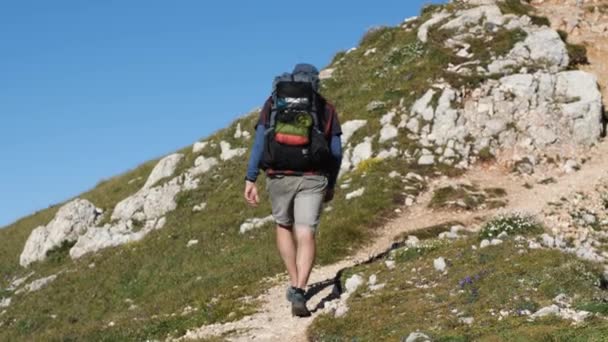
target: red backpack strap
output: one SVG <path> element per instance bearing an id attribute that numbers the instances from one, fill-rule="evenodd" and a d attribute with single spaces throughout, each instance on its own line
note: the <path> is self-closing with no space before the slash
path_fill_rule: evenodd
<path id="1" fill-rule="evenodd" d="M 335 114 L 335 107 L 331 104 L 328 102 L 326 102 L 325 109 L 327 120 L 325 126 L 324 132 L 325 136 L 329 139 L 331 138 L 331 130 Z"/>
<path id="2" fill-rule="evenodd" d="M 268 126 L 268 123 L 270 118 L 270 114 L 272 106 L 272 96 L 270 96 L 265 102 L 260 114 L 260 123 L 262 123 L 266 126 Z"/>

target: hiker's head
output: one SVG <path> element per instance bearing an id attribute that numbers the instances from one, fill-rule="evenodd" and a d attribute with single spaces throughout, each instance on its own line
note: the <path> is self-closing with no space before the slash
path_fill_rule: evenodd
<path id="1" fill-rule="evenodd" d="M 314 66 L 310 64 L 305 63 L 301 63 L 294 66 L 292 74 L 294 80 L 310 82 L 313 84 L 313 89 L 316 93 L 319 87 L 319 73 L 318 69 Z"/>
<path id="2" fill-rule="evenodd" d="M 318 69 L 314 66 L 315 65 L 305 63 L 301 63 L 296 65 L 295 66 L 292 73 L 295 74 L 302 73 L 318 75 L 319 73 Z"/>

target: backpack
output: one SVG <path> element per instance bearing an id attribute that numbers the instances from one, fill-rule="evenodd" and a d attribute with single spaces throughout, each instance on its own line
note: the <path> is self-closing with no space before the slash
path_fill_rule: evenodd
<path id="1" fill-rule="evenodd" d="M 300 172 L 323 171 L 328 168 L 331 158 L 328 139 L 323 128 L 322 116 L 318 113 L 320 96 L 317 92 L 319 82 L 318 75 L 312 72 L 298 72 L 293 74 L 285 73 L 274 78 L 271 100 L 270 115 L 266 123 L 265 140 L 263 156 L 260 163 L 260 167 L 265 170 L 274 170 Z"/>

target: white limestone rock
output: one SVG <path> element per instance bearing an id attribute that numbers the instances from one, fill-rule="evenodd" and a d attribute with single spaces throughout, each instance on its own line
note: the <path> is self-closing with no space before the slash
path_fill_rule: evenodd
<path id="1" fill-rule="evenodd" d="M 143 187 L 145 189 L 149 188 L 156 184 L 160 180 L 169 177 L 173 175 L 179 163 L 184 156 L 182 154 L 176 153 L 177 154 L 172 154 L 160 160 L 154 168 L 151 173 Z"/>
<path id="2" fill-rule="evenodd" d="M 420 240 L 416 236 L 412 235 L 410 235 L 405 242 L 405 245 L 410 248 L 416 247 L 420 244 Z"/>
<path id="3" fill-rule="evenodd" d="M 220 158 L 221 160 L 226 161 L 231 159 L 235 157 L 239 157 L 245 154 L 247 150 L 246 148 L 236 148 L 232 149 L 231 144 L 225 141 L 221 141 L 220 144 L 221 151 Z"/>
<path id="4" fill-rule="evenodd" d="M 39 290 L 47 286 L 57 278 L 57 274 L 38 279 L 24 286 L 24 291 L 30 292 L 34 292 Z"/>
<path id="5" fill-rule="evenodd" d="M 329 68 L 322 70 L 319 74 L 319 79 L 321 80 L 325 80 L 333 77 L 334 71 L 335 73 L 335 68 Z"/>
<path id="6" fill-rule="evenodd" d="M 417 162 L 419 166 L 420 165 L 433 165 L 435 162 L 435 156 L 431 154 L 424 154 L 422 155 L 421 155 Z"/>
<path id="7" fill-rule="evenodd" d="M 447 265 L 445 260 L 443 257 L 439 257 L 433 261 L 433 265 L 436 270 L 440 272 L 444 272 L 446 269 Z"/>
<path id="8" fill-rule="evenodd" d="M 450 13 L 446 11 L 442 11 L 433 15 L 432 18 L 427 21 L 420 26 L 418 30 L 417 36 L 420 41 L 426 43 L 428 40 L 428 35 L 429 29 L 438 24 L 446 18 L 450 17 Z"/>
<path id="9" fill-rule="evenodd" d="M 561 105 L 562 110 L 573 122 L 572 131 L 572 135 L 576 142 L 580 144 L 589 145 L 597 141 L 601 135 L 602 103 L 602 97 L 597 85 L 597 80 L 596 76 L 586 72 L 577 70 L 575 71 L 568 71 L 557 74 L 555 95 L 559 98 L 563 98 L 567 102 Z"/>
<path id="10" fill-rule="evenodd" d="M 68 203 L 59 209 L 53 220 L 45 226 L 41 226 L 33 230 L 28 239 L 20 256 L 20 263 L 24 268 L 33 262 L 44 260 L 48 251 L 60 246 L 65 242 L 71 242 L 75 241 L 91 227 L 95 225 L 101 210 L 97 208 L 89 201 L 82 199 L 77 199 Z"/>
<path id="11" fill-rule="evenodd" d="M 237 122 L 237 128 L 236 126 L 235 132 L 233 137 L 236 139 L 246 139 L 250 138 L 250 134 L 248 131 L 244 130 L 242 130 L 240 121 L 238 124 Z"/>
<path id="12" fill-rule="evenodd" d="M 35 272 L 33 271 L 31 272 L 30 272 L 24 276 L 19 278 L 14 278 L 7 289 L 9 291 L 14 291 L 19 287 L 25 283 L 29 278 L 35 274 Z"/>
<path id="13" fill-rule="evenodd" d="M 394 158 L 398 156 L 399 155 L 399 151 L 396 147 L 392 147 L 388 150 L 383 150 L 378 153 L 377 158 L 382 159 Z"/>
<path id="14" fill-rule="evenodd" d="M 434 117 L 434 110 L 431 105 L 431 101 L 436 92 L 432 89 L 429 89 L 423 96 L 415 102 L 410 111 L 415 115 L 419 115 L 423 119 L 427 121 L 431 121 Z"/>
<path id="15" fill-rule="evenodd" d="M 384 126 L 381 128 L 379 142 L 382 143 L 393 139 L 397 137 L 398 135 L 398 128 L 393 125 L 389 124 L 389 125 Z"/>
<path id="16" fill-rule="evenodd" d="M 374 47 L 369 49 L 364 52 L 364 56 L 366 57 L 370 55 L 375 54 L 377 52 L 377 48 Z"/>
<path id="17" fill-rule="evenodd" d="M 427 335 L 423 333 L 419 332 L 411 332 L 405 340 L 405 342 L 430 342 L 432 341 L 431 338 Z"/>
<path id="18" fill-rule="evenodd" d="M 352 153 L 351 161 L 352 165 L 356 168 L 360 163 L 371 158 L 373 154 L 372 147 L 372 140 L 370 137 L 366 137 L 363 142 L 357 145 L 354 149 Z"/>
<path id="19" fill-rule="evenodd" d="M 462 30 L 473 25 L 479 24 L 483 18 L 487 24 L 488 23 L 500 26 L 504 23 L 505 17 L 503 16 L 499 7 L 494 4 L 492 5 L 488 5 L 476 7 L 456 12 L 455 18 L 443 25 L 442 25 L 440 29 L 445 30 Z"/>
<path id="20" fill-rule="evenodd" d="M 193 151 L 192 149 L 193 154 L 197 154 L 201 152 L 209 143 L 207 142 L 195 142 L 193 146 Z"/>
<path id="21" fill-rule="evenodd" d="M 191 169 L 191 172 L 193 176 L 197 176 L 205 173 L 209 171 L 210 169 L 219 164 L 219 162 L 216 158 L 212 157 L 207 158 L 203 156 L 200 156 L 195 159 L 194 165 L 195 165 L 193 169 Z"/>
<path id="22" fill-rule="evenodd" d="M 560 309 L 557 305 L 553 304 L 552 305 L 545 307 L 542 308 L 537 311 L 533 314 L 532 313 L 531 318 L 538 318 L 547 316 L 552 315 L 557 315 L 560 313 Z"/>
<path id="23" fill-rule="evenodd" d="M 561 68 L 567 67 L 569 63 L 569 55 L 565 44 L 557 32 L 549 27 L 542 27 L 539 29 L 528 33 L 526 38 L 523 43 L 530 52 L 530 59 L 537 62 L 548 62 Z"/>
<path id="24" fill-rule="evenodd" d="M 248 219 L 243 223 L 241 225 L 239 231 L 242 235 L 243 234 L 256 228 L 259 228 L 269 223 L 274 222 L 274 217 L 271 215 L 268 216 L 263 218 L 254 218 Z"/>
<path id="25" fill-rule="evenodd" d="M 102 227 L 98 227 L 89 229 L 86 234 L 80 237 L 76 243 L 70 250 L 70 258 L 75 259 L 82 257 L 83 255 L 107 248 L 119 246 L 127 243 L 141 240 L 151 229 L 148 223 L 145 228 L 133 233 L 132 228 L 125 221 L 121 221 L 114 225 L 107 224 Z"/>
<path id="26" fill-rule="evenodd" d="M 198 204 L 200 205 L 195 205 L 192 210 L 194 212 L 200 212 L 204 210 L 208 204 L 203 202 L 204 203 Z"/>
<path id="27" fill-rule="evenodd" d="M 367 124 L 367 120 L 351 120 L 342 124 L 341 127 L 342 131 L 341 140 L 343 146 L 346 146 L 349 141 L 349 140 L 356 131 L 363 127 Z"/>
<path id="28" fill-rule="evenodd" d="M 385 102 L 376 100 L 373 101 L 371 101 L 366 107 L 367 112 L 368 111 L 372 111 L 384 108 L 386 106 Z"/>
<path id="29" fill-rule="evenodd" d="M 360 286 L 364 284 L 364 280 L 360 275 L 356 274 L 348 278 L 345 283 L 345 289 L 347 293 L 354 293 Z"/>
<path id="30" fill-rule="evenodd" d="M 199 240 L 189 240 L 187 244 L 187 247 L 191 247 L 198 244 L 199 242 Z"/>
<path id="31" fill-rule="evenodd" d="M 182 191 L 182 186 L 174 179 L 165 185 L 141 190 L 133 195 L 128 197 L 117 204 L 112 214 L 112 219 L 117 220 L 128 221 L 138 212 L 142 212 L 146 220 L 154 219 L 162 217 L 167 213 L 176 209 L 177 205 L 175 201 L 175 196 Z"/>
<path id="32" fill-rule="evenodd" d="M 2 298 L 0 301 L 0 309 L 9 307 L 11 303 L 11 298 L 9 297 L 7 298 Z"/>
<path id="33" fill-rule="evenodd" d="M 365 188 L 363 187 L 356 190 L 354 191 L 347 194 L 346 194 L 345 198 L 346 200 L 350 200 L 354 198 L 360 197 L 364 194 L 365 190 Z"/>

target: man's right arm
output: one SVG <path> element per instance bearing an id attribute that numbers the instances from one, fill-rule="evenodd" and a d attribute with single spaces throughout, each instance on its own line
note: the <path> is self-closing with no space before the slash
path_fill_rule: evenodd
<path id="1" fill-rule="evenodd" d="M 251 152 L 247 169 L 246 180 L 253 182 L 255 182 L 259 174 L 259 164 L 263 154 L 264 141 L 265 137 L 265 126 L 262 124 L 258 124 L 256 129 L 253 146 Z"/>

